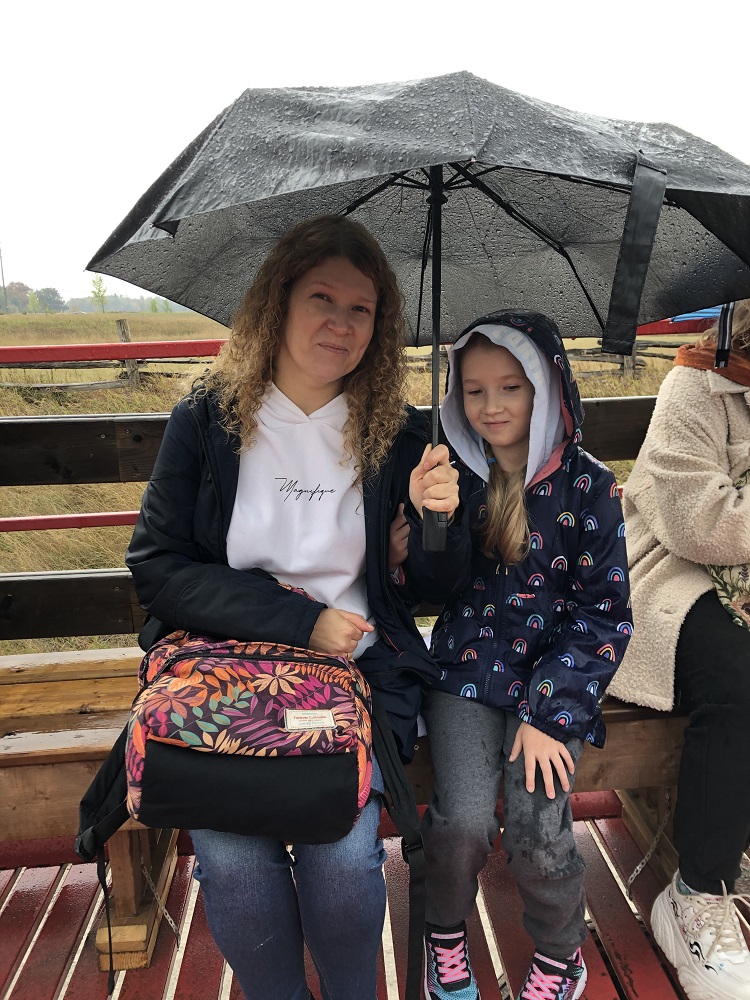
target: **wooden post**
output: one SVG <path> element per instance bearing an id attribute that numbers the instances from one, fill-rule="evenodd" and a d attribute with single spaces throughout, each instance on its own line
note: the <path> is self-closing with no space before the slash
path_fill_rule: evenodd
<path id="1" fill-rule="evenodd" d="M 636 374 L 636 352 L 637 348 L 634 345 L 633 354 L 629 355 L 621 355 L 622 363 L 621 371 L 623 376 L 629 375 L 630 377 L 635 378 Z"/>
<path id="2" fill-rule="evenodd" d="M 140 388 L 140 377 L 138 367 L 138 362 L 135 360 L 125 359 L 124 364 L 128 379 L 129 386 L 133 388 Z M 116 319 L 118 331 L 119 340 L 124 343 L 131 342 L 128 323 L 126 319 Z"/>
<path id="3" fill-rule="evenodd" d="M 157 897 L 161 904 L 165 904 L 177 862 L 177 830 L 164 830 L 159 837 L 157 831 L 147 830 L 130 820 L 108 841 L 112 879 L 112 941 L 114 970 L 149 967 L 163 911 L 162 907 L 145 888 L 140 863 L 145 862 L 150 868 Z M 109 968 L 109 940 L 106 918 L 102 917 L 96 935 L 96 947 L 100 971 Z M 142 850 L 146 843 L 148 856 L 144 858 Z"/>

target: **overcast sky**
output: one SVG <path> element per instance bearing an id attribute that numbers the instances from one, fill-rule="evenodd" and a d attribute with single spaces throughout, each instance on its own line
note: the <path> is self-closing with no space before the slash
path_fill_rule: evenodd
<path id="1" fill-rule="evenodd" d="M 64 298 L 89 295 L 92 277 L 83 268 L 140 195 L 200 130 L 247 87 L 347 85 L 420 78 L 465 69 L 493 82 L 562 106 L 614 118 L 671 122 L 718 145 L 745 162 L 750 162 L 747 47 L 750 7 L 746 0 L 713 0 L 691 18 L 691 5 L 671 0 L 632 0 L 628 3 L 532 0 L 413 3 L 403 0 L 275 2 L 131 0 L 127 3 L 8 0 L 0 18 L 0 107 L 0 242 L 6 283 L 19 280 L 34 288 L 55 286 Z M 143 291 L 106 277 L 108 291 L 139 295 Z"/>

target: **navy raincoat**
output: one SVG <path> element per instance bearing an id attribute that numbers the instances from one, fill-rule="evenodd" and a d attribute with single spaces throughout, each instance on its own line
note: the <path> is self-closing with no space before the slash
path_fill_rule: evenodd
<path id="1" fill-rule="evenodd" d="M 563 743 L 575 736 L 602 747 L 606 735 L 599 704 L 626 648 L 632 630 L 623 517 L 615 480 L 610 471 L 580 447 L 582 411 L 578 392 L 556 325 L 540 314 L 516 311 L 490 314 L 469 325 L 464 334 L 482 325 L 511 327 L 527 336 L 552 362 L 552 416 L 558 420 L 556 405 L 557 382 L 561 388 L 562 414 L 558 436 L 562 438 L 526 487 L 526 503 L 531 532 L 531 548 L 525 560 L 511 567 L 483 554 L 478 530 L 486 513 L 486 478 L 476 474 L 476 456 L 458 455 L 463 531 L 471 537 L 471 557 L 463 546 L 465 569 L 459 590 L 441 592 L 439 579 L 430 590 L 429 599 L 447 602 L 433 632 L 432 653 L 443 670 L 436 689 L 508 711 Z M 413 521 L 409 560 L 415 566 L 422 561 L 418 523 Z"/>

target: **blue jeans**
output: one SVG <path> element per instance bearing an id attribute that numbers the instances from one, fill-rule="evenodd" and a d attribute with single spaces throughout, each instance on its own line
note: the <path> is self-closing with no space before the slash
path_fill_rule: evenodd
<path id="1" fill-rule="evenodd" d="M 386 856 L 377 832 L 382 807 L 378 798 L 368 803 L 351 832 L 339 842 L 323 845 L 298 845 L 292 848 L 293 859 L 284 844 L 268 838 L 236 835 L 208 830 L 190 831 L 197 859 L 195 877 L 201 885 L 209 927 L 218 946 L 234 974 L 248 1000 L 308 1000 L 310 994 L 305 981 L 303 943 L 307 944 L 320 978 L 323 1000 L 376 1000 L 376 968 L 384 918 L 386 894 L 382 868 Z M 373 758 L 373 790 L 383 791 L 381 771 Z"/>

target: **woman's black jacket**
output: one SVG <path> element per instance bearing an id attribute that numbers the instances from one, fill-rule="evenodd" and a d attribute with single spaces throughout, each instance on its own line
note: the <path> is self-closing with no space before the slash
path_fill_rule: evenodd
<path id="1" fill-rule="evenodd" d="M 242 640 L 258 640 L 307 647 L 316 619 L 326 606 L 283 588 L 267 574 L 233 569 L 227 563 L 226 541 L 237 488 L 239 464 L 239 440 L 221 428 L 217 404 L 210 393 L 190 394 L 175 407 L 167 426 L 126 557 L 141 605 L 150 613 L 138 640 L 144 649 L 175 628 Z M 366 531 L 366 578 L 368 601 L 381 637 L 358 662 L 387 712 L 404 759 L 411 759 L 422 688 L 439 675 L 402 595 L 405 591 L 419 600 L 420 588 L 409 568 L 412 562 L 420 579 L 439 580 L 449 589 L 457 568 L 469 559 L 456 559 L 456 546 L 449 544 L 447 553 L 425 556 L 420 550 L 405 563 L 407 588 L 396 587 L 390 580 L 387 563 L 390 524 L 400 502 L 408 500 L 409 475 L 420 459 L 426 442 L 426 420 L 411 409 L 407 424 L 399 434 L 378 474 L 362 484 Z M 460 533 L 450 532 L 461 549 Z"/>

